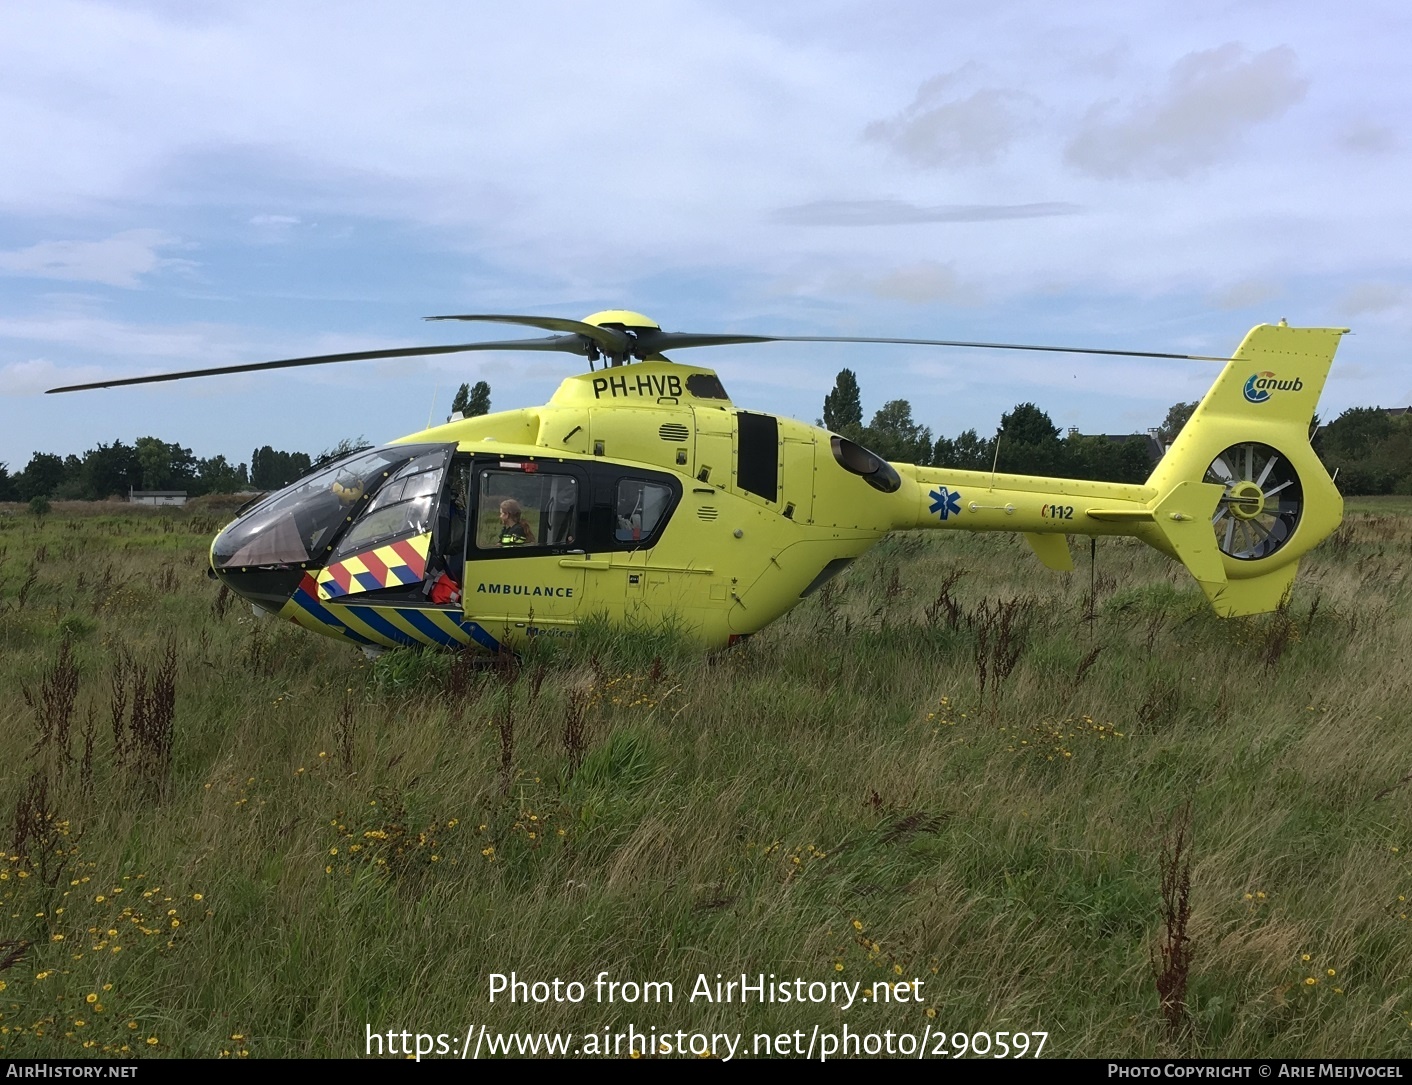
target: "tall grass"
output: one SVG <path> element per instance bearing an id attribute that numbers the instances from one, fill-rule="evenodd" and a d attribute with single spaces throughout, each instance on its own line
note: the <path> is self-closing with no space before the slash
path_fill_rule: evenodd
<path id="1" fill-rule="evenodd" d="M 825 1029 L 1050 1032 L 1046 1055 L 1412 1055 L 1412 743 L 1406 719 L 1412 630 L 1407 575 L 1412 517 L 1372 504 L 1305 561 L 1292 603 L 1278 615 L 1221 622 L 1178 568 L 1143 547 L 1109 539 L 1067 579 L 1040 567 L 1017 537 L 895 536 L 748 645 L 701 659 L 667 629 L 626 631 L 595 620 L 576 641 L 518 661 L 398 652 L 376 661 L 287 624 L 257 620 L 204 577 L 209 517 L 56 507 L 46 518 L 0 517 L 0 850 L 0 1055 L 360 1056 L 366 1027 L 457 1034 L 473 1023 L 503 1030 L 689 1029 L 754 1033 Z M 921 1001 L 899 1004 L 727 1004 L 685 1000 L 697 974 L 921 982 Z M 513 972 L 523 979 L 673 981 L 673 1004 L 488 1002 L 488 974 Z"/>

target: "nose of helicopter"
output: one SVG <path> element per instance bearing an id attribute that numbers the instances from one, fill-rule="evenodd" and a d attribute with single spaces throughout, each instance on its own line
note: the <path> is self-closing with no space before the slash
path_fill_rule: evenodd
<path id="1" fill-rule="evenodd" d="M 426 506 L 438 488 L 454 445 L 390 445 L 356 454 L 311 474 L 245 508 L 213 541 L 209 557 L 212 574 L 233 592 L 265 611 L 278 612 L 293 598 L 305 580 L 327 564 L 344 537 L 357 538 L 364 517 L 377 518 L 362 533 L 370 538 L 378 527 L 387 534 L 386 518 L 418 500 Z M 406 480 L 398 473 L 404 469 L 413 474 Z"/>
<path id="2" fill-rule="evenodd" d="M 237 564 L 229 559 L 234 555 L 240 556 L 241 521 L 236 521 L 223 530 L 213 541 L 209 557 L 208 576 L 218 581 L 233 593 L 265 612 L 278 613 L 293 595 L 306 572 L 300 564 L 288 562 L 249 564 Z"/>
<path id="3" fill-rule="evenodd" d="M 295 593 L 305 576 L 322 565 L 329 543 L 367 489 L 361 476 L 339 474 L 326 478 L 320 473 L 299 481 L 250 505 L 212 541 L 209 557 L 211 574 L 234 593 L 266 612 L 279 612 Z M 380 459 L 371 467 L 383 467 Z"/>

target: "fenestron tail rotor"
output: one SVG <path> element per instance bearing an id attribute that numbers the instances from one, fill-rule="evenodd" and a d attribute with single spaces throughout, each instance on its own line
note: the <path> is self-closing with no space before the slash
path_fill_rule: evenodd
<path id="1" fill-rule="evenodd" d="M 1225 489 L 1212 520 L 1217 544 L 1222 553 L 1239 560 L 1254 560 L 1271 556 L 1288 542 L 1297 528 L 1303 508 L 1303 494 L 1299 478 L 1288 459 L 1273 447 L 1255 442 L 1246 442 L 1229 446 L 1215 458 L 1207 469 L 1204 481 L 1222 485 Z"/>
<path id="2" fill-rule="evenodd" d="M 642 314 L 615 310 L 597 313 L 582 321 L 562 318 L 498 314 L 471 314 L 436 316 L 425 319 L 518 324 L 557 333 L 545 338 L 396 348 L 322 355 L 206 368 L 92 382 L 49 389 L 49 394 L 155 383 L 199 377 L 392 358 L 420 357 L 476 351 L 523 351 L 568 353 L 588 359 L 591 367 L 599 360 L 613 366 L 647 360 L 662 360 L 662 352 L 696 347 L 782 342 L 933 346 L 968 349 L 985 349 L 1205 361 L 1227 361 L 1220 357 L 1157 352 L 1047 345 L 878 337 L 776 336 L 740 334 L 667 332 Z"/>

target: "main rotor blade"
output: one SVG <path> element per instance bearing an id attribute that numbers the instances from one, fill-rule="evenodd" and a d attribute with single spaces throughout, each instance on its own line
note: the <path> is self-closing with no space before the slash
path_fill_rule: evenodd
<path id="1" fill-rule="evenodd" d="M 564 318 L 515 315 L 464 315 L 429 316 L 427 320 L 452 320 L 519 324 L 561 333 L 546 338 L 352 352 L 192 370 L 58 387 L 47 390 L 48 394 L 165 382 L 195 377 L 251 372 L 353 361 L 425 356 L 487 350 L 553 351 L 592 357 L 594 346 L 610 358 L 649 357 L 670 349 L 775 342 L 833 343 L 934 346 L 969 349 L 987 349 L 1227 362 L 1224 357 L 1116 349 L 903 338 L 811 336 L 780 336 L 666 332 L 656 328 L 643 328 L 628 332 Z"/>
<path id="2" fill-rule="evenodd" d="M 454 320 L 516 323 L 562 332 L 575 332 L 593 339 L 607 354 L 621 354 L 631 346 L 635 354 L 645 355 L 702 346 L 735 345 L 771 342 L 798 342 L 911 345 L 961 348 L 1017 350 L 1024 351 L 1225 362 L 1230 360 L 1225 357 L 1099 348 L 900 338 L 796 336 L 669 332 L 651 328 L 636 329 L 634 341 L 615 330 L 561 318 L 509 315 L 457 315 L 428 317 L 427 320 Z"/>
<path id="3" fill-rule="evenodd" d="M 1060 346 L 899 338 L 799 336 L 739 336 L 665 332 L 654 333 L 649 331 L 639 334 L 639 345 L 655 351 L 700 346 L 769 342 L 883 344 L 935 346 L 958 348 L 992 349 L 1187 360 L 1226 362 L 1231 359 L 1223 357 L 1142 351 Z"/>
<path id="4" fill-rule="evenodd" d="M 588 347 L 576 333 L 536 339 L 406 348 L 353 352 L 209 368 L 95 382 L 49 389 L 49 394 L 172 381 L 195 377 L 251 372 L 345 362 L 393 358 L 428 356 L 472 351 L 497 350 L 552 351 L 585 355 Z"/>
<path id="5" fill-rule="evenodd" d="M 622 354 L 633 342 L 628 335 L 615 329 L 602 327 L 575 320 L 562 318 L 518 315 L 477 315 L 451 315 L 431 316 L 423 319 L 430 321 L 452 320 L 519 324 L 564 333 L 573 333 L 587 337 L 599 346 L 606 354 Z"/>
<path id="6" fill-rule="evenodd" d="M 656 353 L 670 349 L 682 349 L 703 346 L 750 344 L 776 341 L 777 337 L 754 335 L 736 335 L 728 334 L 664 332 L 649 329 L 638 333 L 638 345 L 640 349 Z"/>

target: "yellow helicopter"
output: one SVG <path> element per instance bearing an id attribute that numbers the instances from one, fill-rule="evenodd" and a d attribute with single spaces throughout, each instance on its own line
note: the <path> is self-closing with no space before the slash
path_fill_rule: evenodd
<path id="1" fill-rule="evenodd" d="M 799 603 L 892 530 L 1020 531 L 1044 566 L 1073 569 L 1067 535 L 1133 535 L 1185 565 L 1220 616 L 1246 615 L 1274 610 L 1289 591 L 1300 559 L 1342 521 L 1342 498 L 1309 444 L 1310 423 L 1343 329 L 1258 325 L 1229 359 L 1143 352 L 929 340 L 668 333 L 640 313 L 614 309 L 575 320 L 509 315 L 428 318 L 522 324 L 554 333 L 545 338 L 348 353 L 207 369 L 57 388 L 57 392 L 347 361 L 485 350 L 558 351 L 586 357 L 590 370 L 565 379 L 547 405 L 451 421 L 342 460 L 248 506 L 213 540 L 211 573 L 258 608 L 373 651 L 409 644 L 515 651 L 537 637 L 569 637 L 590 614 L 648 626 L 670 616 L 706 649 L 721 648 L 758 631 Z M 1131 485 L 889 463 L 853 441 L 799 421 L 735 407 L 714 371 L 667 360 L 665 350 L 776 341 L 922 344 L 1225 361 L 1222 372 L 1145 484 Z"/>

